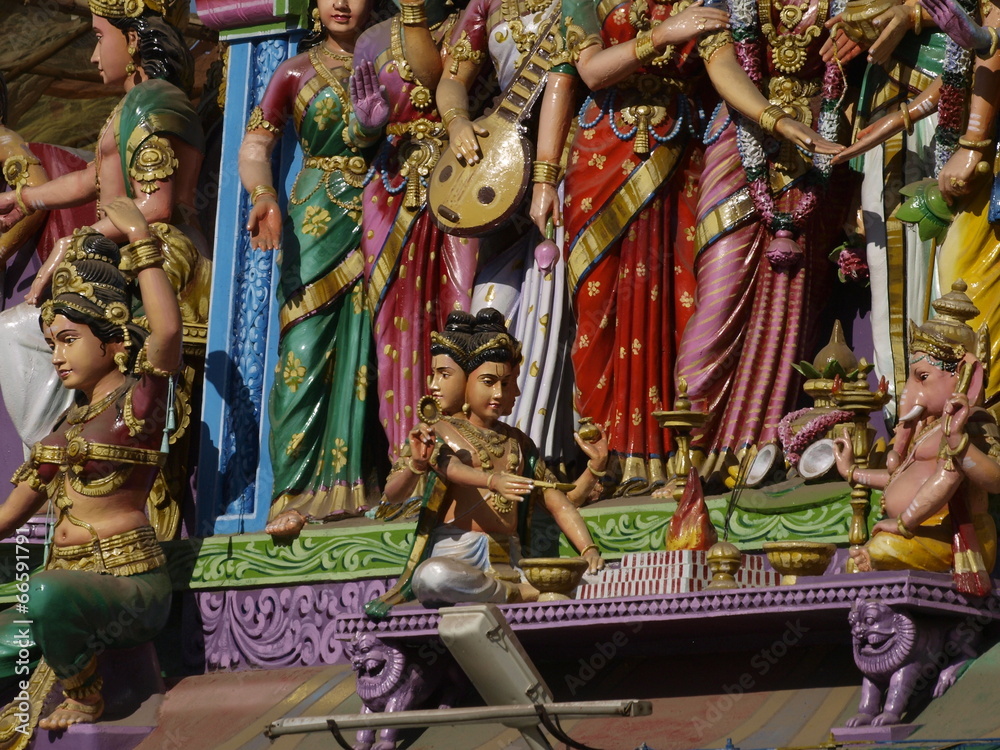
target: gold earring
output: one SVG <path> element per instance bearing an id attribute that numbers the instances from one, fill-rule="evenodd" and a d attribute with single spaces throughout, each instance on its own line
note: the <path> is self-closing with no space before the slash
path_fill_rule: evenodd
<path id="1" fill-rule="evenodd" d="M 130 61 L 125 68 L 127 75 L 133 75 L 136 71 L 136 67 L 134 61 Z M 130 58 L 134 58 L 137 52 L 136 47 L 130 45 L 127 50 Z"/>
<path id="2" fill-rule="evenodd" d="M 320 19 L 320 12 L 318 8 L 314 8 L 311 13 L 314 22 L 313 25 L 313 33 L 319 33 L 322 31 L 322 27 Z"/>
<path id="3" fill-rule="evenodd" d="M 471 407 L 469 403 L 464 403 L 462 407 L 462 412 L 468 417 L 471 413 Z"/>
<path id="4" fill-rule="evenodd" d="M 124 352 L 119 352 L 114 355 L 114 361 L 117 367 L 122 374 L 128 374 L 128 355 Z"/>

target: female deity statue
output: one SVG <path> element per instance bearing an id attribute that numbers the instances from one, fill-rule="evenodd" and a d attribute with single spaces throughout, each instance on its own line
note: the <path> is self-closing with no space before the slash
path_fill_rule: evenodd
<path id="1" fill-rule="evenodd" d="M 950 293 L 933 303 L 937 316 L 917 328 L 911 323 L 909 376 L 900 399 L 900 416 L 886 469 L 857 469 L 849 435 L 837 439 L 837 467 L 843 477 L 852 483 L 883 490 L 884 519 L 875 524 L 868 544 L 850 552 L 859 571 L 913 569 L 941 572 L 953 569 L 958 590 L 980 597 L 988 593 L 991 587 L 990 576 L 996 557 L 996 526 L 988 511 L 988 494 L 1000 491 L 1000 433 L 995 419 L 982 407 L 985 381 L 984 362 L 978 356 L 986 350 L 967 322 L 980 314 L 965 292 L 965 284 L 957 282 Z"/>
<path id="2" fill-rule="evenodd" d="M 454 150 L 466 164 L 478 164 L 482 155 L 479 138 L 488 135 L 470 114 L 469 95 L 488 56 L 504 93 L 515 80 L 522 63 L 531 56 L 539 44 L 546 46 L 546 58 L 537 58 L 550 77 L 539 117 L 532 120 L 522 107 L 520 115 L 524 124 L 537 123 L 539 150 L 533 169 L 534 194 L 530 214 L 537 227 L 545 228 L 550 217 L 558 223 L 559 214 L 555 191 L 560 169 L 559 158 L 569 128 L 573 93 L 565 80 L 558 83 L 551 78 L 569 70 L 562 61 L 558 30 L 559 0 L 472 0 L 461 16 L 446 46 L 444 70 L 437 92 L 437 104 Z M 569 374 L 565 365 L 567 342 L 560 334 L 565 324 L 564 267 L 558 261 L 558 254 L 535 253 L 541 237 L 533 231 L 526 232 L 527 218 L 518 214 L 508 225 L 479 239 L 480 266 L 471 306 L 474 312 L 488 307 L 501 310 L 515 335 L 525 343 L 526 367 L 521 370 L 519 386 L 524 395 L 513 414 L 504 420 L 529 434 L 547 456 L 564 457 L 570 445 Z M 521 185 L 522 173 L 495 174 L 493 185 L 500 191 Z"/>
<path id="3" fill-rule="evenodd" d="M 534 601 L 539 593 L 523 579 L 517 567 L 521 552 L 520 535 L 525 531 L 532 501 L 542 503 L 571 542 L 589 562 L 591 572 L 603 568 L 603 561 L 577 508 L 559 489 L 547 488 L 529 500 L 536 482 L 550 484 L 553 478 L 538 455 L 538 449 L 525 434 L 499 421 L 515 385 L 512 365 L 520 359 L 520 346 L 507 334 L 501 313 L 488 309 L 481 312 L 464 366 L 467 377 L 465 396 L 469 418 L 446 417 L 432 424 L 439 443 L 428 460 L 428 488 L 412 554 L 403 575 L 387 594 L 365 606 L 370 616 L 383 616 L 391 606 L 412 596 L 429 605 L 472 601 L 493 602 Z"/>
<path id="4" fill-rule="evenodd" d="M 705 39 L 701 50 L 713 85 L 734 112 L 718 111 L 710 128 L 697 210 L 696 248 L 696 310 L 682 336 L 676 374 L 686 379 L 690 400 L 711 417 L 693 444 L 707 455 L 700 472 L 707 477 L 725 468 L 732 455 L 746 446 L 777 440 L 778 423 L 799 396 L 791 365 L 811 354 L 817 318 L 833 268 L 827 259 L 832 240 L 842 229 L 851 192 L 844 173 L 831 172 L 830 157 L 841 149 L 834 141 L 841 116 L 842 72 L 835 62 L 824 64 L 819 52 L 826 34 L 822 23 L 842 10 L 842 0 L 805 0 L 778 4 L 767 0 L 732 0 L 731 30 Z"/>
<path id="5" fill-rule="evenodd" d="M 123 253 L 137 279 L 149 331 L 132 322 L 129 286 L 118 267 L 121 257 L 116 243 L 88 228 L 76 232 L 53 276 L 52 299 L 42 305 L 40 323 L 62 386 L 74 392 L 74 402 L 51 434 L 33 447 L 30 459 L 13 475 L 15 486 L 0 509 L 0 535 L 9 536 L 50 501 L 58 514 L 50 557 L 45 570 L 22 582 L 22 613 L 13 607 L 0 615 L 0 678 L 6 686 L 14 679 L 24 649 L 42 659 L 31 678 L 31 727 L 37 720 L 43 701 L 56 680 L 61 681 L 66 701 L 37 725 L 51 731 L 98 720 L 103 710 L 94 633 L 101 633 L 105 644 L 114 648 L 134 647 L 153 638 L 167 620 L 172 591 L 163 553 L 144 512 L 147 500 L 167 457 L 163 451 L 171 376 L 181 368 L 182 321 L 175 293 L 164 271 L 161 242 L 150 237 L 144 217 L 130 199 L 118 199 L 104 206 L 105 220 L 131 243 Z M 8 741 L 16 734 L 18 704 L 11 704 L 0 716 Z M 135 614 L 130 623 L 122 623 L 123 610 Z"/>
<path id="6" fill-rule="evenodd" d="M 416 419 L 415 409 L 432 373 L 427 348 L 431 330 L 444 330 L 450 311 L 469 310 L 477 259 L 477 241 L 443 234 L 428 212 L 425 182 L 437 163 L 447 135 L 432 98 L 442 73 L 440 45 L 453 28 L 458 15 L 447 16 L 442 0 L 403 2 L 400 14 L 367 30 L 358 41 L 354 61 L 373 64 L 390 113 L 383 142 L 374 160 L 374 176 L 364 188 L 361 247 L 365 262 L 367 304 L 373 320 L 377 359 L 380 418 L 394 456 L 400 452 L 407 431 Z M 377 123 L 362 123 L 373 130 Z"/>
<path id="7" fill-rule="evenodd" d="M 302 43 L 309 48 L 278 66 L 259 107 L 252 112 L 239 157 L 240 176 L 253 204 L 248 223 L 253 247 L 263 250 L 281 249 L 278 295 L 281 306 L 277 372 L 269 403 L 271 418 L 270 450 L 274 476 L 271 521 L 265 530 L 276 535 L 296 534 L 309 516 L 322 517 L 354 513 L 366 507 L 374 463 L 378 454 L 373 399 L 369 399 L 369 380 L 374 378 L 371 323 L 364 299 L 364 261 L 360 248 L 363 182 L 377 137 L 388 113 L 371 69 L 351 78 L 354 46 L 369 16 L 369 0 L 320 0 L 313 12 L 315 32 Z M 291 116 L 305 156 L 288 199 L 288 215 L 283 219 L 269 157 Z M 379 129 L 368 130 L 362 122 L 378 123 Z M 357 97 L 349 96 L 349 87 L 362 89 Z M 366 109 L 367 118 L 355 113 Z"/>
<path id="8" fill-rule="evenodd" d="M 690 136 L 701 127 L 697 116 L 703 106 L 696 88 L 701 65 L 692 40 L 727 27 L 727 13 L 683 0 L 675 3 L 635 0 L 603 5 L 591 0 L 563 0 L 564 33 L 571 58 L 584 82 L 594 91 L 581 108 L 566 173 L 564 210 L 568 242 L 568 273 L 577 327 L 572 353 L 578 412 L 592 417 L 608 431 L 610 447 L 623 462 L 617 493 L 638 493 L 664 485 L 668 437 L 649 413 L 672 403 L 674 360 L 677 342 L 691 314 L 694 297 L 692 225 L 702 154 Z"/>

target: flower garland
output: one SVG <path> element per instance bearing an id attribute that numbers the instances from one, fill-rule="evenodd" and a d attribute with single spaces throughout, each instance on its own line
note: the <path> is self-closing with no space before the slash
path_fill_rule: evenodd
<path id="1" fill-rule="evenodd" d="M 796 433 L 792 434 L 791 423 L 800 417 L 812 412 L 814 408 L 804 408 L 785 415 L 780 421 L 778 427 L 778 433 L 786 458 L 791 465 L 796 466 L 801 457 L 801 453 L 818 438 L 825 434 L 836 425 L 852 421 L 854 417 L 852 413 L 844 410 L 834 410 L 817 416 L 811 419 Z"/>
<path id="2" fill-rule="evenodd" d="M 749 189 L 757 211 L 773 234 L 801 231 L 818 202 L 819 193 L 824 189 L 832 169 L 832 157 L 818 154 L 813 155 L 813 165 L 803 182 L 801 198 L 792 212 L 776 211 L 774 198 L 769 181 L 769 167 L 764 145 L 765 135 L 757 123 L 739 114 L 736 118 L 737 128 L 737 144 L 749 183 Z M 758 88 L 762 88 L 765 65 L 765 53 L 761 41 L 756 0 L 729 0 L 732 34 L 736 55 L 745 72 Z M 837 138 L 841 102 L 845 85 L 843 73 L 835 59 L 826 65 L 823 78 L 822 91 L 823 98 L 816 132 L 829 141 Z M 847 0 L 831 0 L 829 13 L 830 17 L 841 14 Z"/>
<path id="3" fill-rule="evenodd" d="M 967 93 L 971 88 L 971 78 L 974 58 L 972 52 L 961 47 L 949 37 L 946 41 L 946 46 L 942 77 L 942 87 L 938 105 L 938 123 L 935 140 L 935 176 L 939 173 L 957 149 L 961 130 L 964 124 L 963 118 Z M 980 6 L 978 0 L 958 0 L 958 4 L 974 19 L 978 21 L 980 17 Z"/>

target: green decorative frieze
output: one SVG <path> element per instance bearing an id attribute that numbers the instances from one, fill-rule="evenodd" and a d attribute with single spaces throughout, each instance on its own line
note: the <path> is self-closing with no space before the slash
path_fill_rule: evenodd
<path id="1" fill-rule="evenodd" d="M 164 544 L 175 590 L 223 589 L 395 577 L 402 569 L 412 544 L 414 523 L 351 522 L 306 528 L 296 540 L 278 545 L 266 534 L 250 534 L 181 540 Z M 730 540 L 745 551 L 759 550 L 762 542 L 790 539 L 805 539 L 846 545 L 851 512 L 849 487 L 840 482 L 817 485 L 780 486 L 776 489 L 746 490 L 732 516 Z M 581 510 L 595 540 L 608 559 L 619 559 L 623 554 L 663 549 L 668 525 L 676 503 L 647 497 L 608 501 Z M 729 495 L 708 498 L 707 503 L 714 526 L 722 529 Z M 0 605 L 13 602 L 15 590 L 11 584 L 0 587 Z M 575 554 L 564 538 L 560 538 L 560 555 Z M 879 517 L 879 502 L 872 501 L 870 525 Z"/>

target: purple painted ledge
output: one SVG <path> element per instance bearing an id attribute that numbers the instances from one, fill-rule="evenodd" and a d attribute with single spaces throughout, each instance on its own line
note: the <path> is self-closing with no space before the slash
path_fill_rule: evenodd
<path id="1" fill-rule="evenodd" d="M 673 625 L 676 630 L 702 632 L 708 630 L 731 633 L 785 621 L 790 616 L 807 618 L 847 634 L 846 615 L 855 599 L 878 598 L 889 604 L 906 606 L 929 613 L 986 617 L 992 620 L 1000 619 L 1000 600 L 995 591 L 983 599 L 969 598 L 955 591 L 950 575 L 911 571 L 802 577 L 796 585 L 759 588 L 718 590 L 597 600 L 575 600 L 541 603 L 500 605 L 512 628 L 525 635 L 557 626 L 562 635 L 639 624 Z M 375 621 L 362 614 L 342 614 L 337 620 L 336 637 L 345 641 L 362 632 L 377 634 L 381 639 L 431 637 L 437 635 L 438 611 L 411 605 L 395 608 L 385 620 Z"/>
<path id="2" fill-rule="evenodd" d="M 196 0 L 196 11 L 199 17 L 206 26 L 212 29 L 221 31 L 248 27 L 270 22 L 276 20 L 275 9 L 275 0 Z"/>

